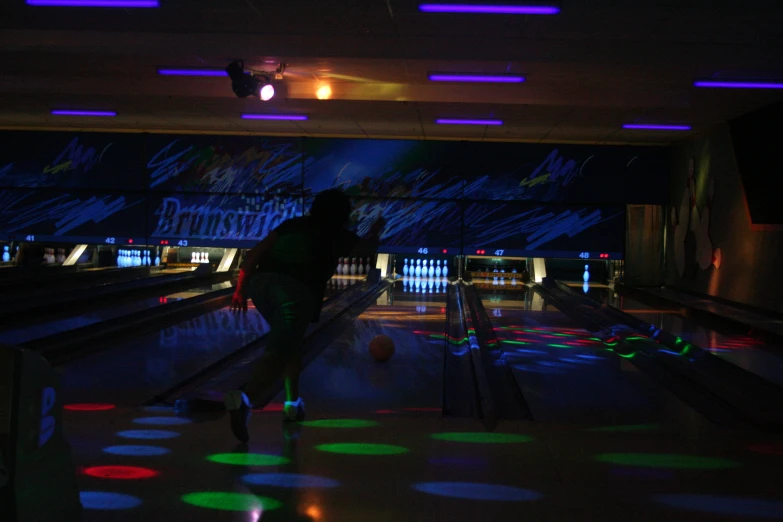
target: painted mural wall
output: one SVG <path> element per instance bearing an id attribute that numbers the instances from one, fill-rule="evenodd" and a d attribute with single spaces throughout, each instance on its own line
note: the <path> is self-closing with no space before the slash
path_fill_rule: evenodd
<path id="1" fill-rule="evenodd" d="M 148 244 L 185 239 L 206 246 L 249 246 L 265 236 L 283 220 L 304 213 L 315 194 L 327 188 L 340 187 L 355 199 L 352 227 L 362 234 L 380 214 L 389 221 L 382 242 L 389 249 L 404 247 L 439 247 L 452 249 L 516 249 L 522 251 L 623 251 L 626 203 L 666 203 L 668 178 L 665 150 L 653 148 L 387 140 L 322 139 L 231 136 L 40 132 L 1 132 L 0 137 L 0 238 L 93 242 L 107 240 Z"/>
<path id="2" fill-rule="evenodd" d="M 724 124 L 706 136 L 682 143 L 674 149 L 671 179 L 671 203 L 667 226 L 667 247 L 665 269 L 666 284 L 756 307 L 783 312 L 783 274 L 777 261 L 783 258 L 783 226 L 754 225 L 751 220 L 728 126 Z M 774 180 L 770 180 L 770 199 L 779 197 L 773 190 Z"/>

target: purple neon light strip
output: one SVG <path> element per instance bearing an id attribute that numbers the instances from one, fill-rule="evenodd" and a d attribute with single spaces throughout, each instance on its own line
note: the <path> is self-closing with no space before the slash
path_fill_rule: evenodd
<path id="1" fill-rule="evenodd" d="M 623 128 L 627 129 L 646 130 L 675 130 L 684 131 L 691 130 L 691 125 L 672 125 L 650 124 L 624 124 Z"/>
<path id="2" fill-rule="evenodd" d="M 111 111 L 96 111 L 74 110 L 52 110 L 51 113 L 52 115 L 73 116 L 85 116 L 108 117 L 115 117 L 118 113 Z"/>
<path id="3" fill-rule="evenodd" d="M 228 74 L 225 70 L 219 69 L 158 69 L 158 74 L 162 75 L 183 76 L 193 76 L 224 77 L 228 76 Z"/>
<path id="4" fill-rule="evenodd" d="M 504 123 L 500 120 L 488 119 L 436 119 L 436 124 L 455 125 L 501 125 Z"/>
<path id="5" fill-rule="evenodd" d="M 756 82 L 748 81 L 738 81 L 701 80 L 693 82 L 695 87 L 718 88 L 730 88 L 753 89 L 783 89 L 783 82 L 764 82 L 760 81 Z"/>
<path id="6" fill-rule="evenodd" d="M 290 115 L 268 114 L 242 114 L 242 119 L 265 120 L 290 120 L 301 121 L 308 120 L 308 116 L 304 115 Z"/>
<path id="7" fill-rule="evenodd" d="M 525 77 L 512 75 L 491 75 L 469 74 L 445 73 L 432 73 L 428 76 L 430 81 L 449 82 L 476 82 L 499 83 L 521 83 L 525 81 Z"/>
<path id="8" fill-rule="evenodd" d="M 455 4 L 419 4 L 420 11 L 434 13 L 470 13 L 493 14 L 511 14 L 534 15 L 554 15 L 560 12 L 559 7 L 549 6 L 504 5 L 477 5 Z"/>
<path id="9" fill-rule="evenodd" d="M 34 6 L 71 7 L 104 7 L 127 8 L 155 8 L 159 7 L 159 0 L 26 0 L 27 5 Z"/>

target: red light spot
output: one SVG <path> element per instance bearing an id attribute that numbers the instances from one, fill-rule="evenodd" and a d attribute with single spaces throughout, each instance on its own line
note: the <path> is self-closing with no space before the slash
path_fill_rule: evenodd
<path id="1" fill-rule="evenodd" d="M 132 238 L 131 240 L 130 238 L 128 241 L 129 244 L 132 244 L 133 242 Z"/>
<path id="2" fill-rule="evenodd" d="M 447 254 L 448 252 L 448 250 L 447 249 L 443 249 L 442 252 L 443 254 Z"/>
<path id="3" fill-rule="evenodd" d="M 115 405 L 111 404 L 101 403 L 80 403 L 78 404 L 69 404 L 62 407 L 66 410 L 73 411 L 105 411 L 110 410 L 115 408 Z"/>
<path id="4" fill-rule="evenodd" d="M 83 469 L 85 474 L 93 477 L 111 479 L 128 480 L 152 478 L 160 474 L 156 471 L 148 468 L 130 466 L 97 466 Z"/>
<path id="5" fill-rule="evenodd" d="M 404 411 L 425 412 L 440 412 L 443 410 L 440 408 L 432 408 L 417 407 L 413 408 L 403 408 Z"/>
<path id="6" fill-rule="evenodd" d="M 445 308 L 441 308 L 441 313 L 444 314 L 446 313 L 446 309 Z"/>
<path id="7" fill-rule="evenodd" d="M 760 453 L 775 455 L 783 455 L 783 443 L 777 442 L 770 443 L 761 443 L 749 446 L 748 449 L 753 452 Z"/>
<path id="8" fill-rule="evenodd" d="M 390 414 L 395 412 L 393 410 L 383 409 L 382 410 L 378 410 L 374 412 L 377 414 Z"/>

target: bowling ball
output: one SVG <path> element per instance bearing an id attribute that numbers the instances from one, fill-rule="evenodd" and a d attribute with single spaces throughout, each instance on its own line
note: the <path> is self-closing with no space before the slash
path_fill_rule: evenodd
<path id="1" fill-rule="evenodd" d="M 381 334 L 374 337 L 369 344 L 369 352 L 374 359 L 379 362 L 384 362 L 391 358 L 395 350 L 395 346 L 393 340 L 388 336 Z"/>

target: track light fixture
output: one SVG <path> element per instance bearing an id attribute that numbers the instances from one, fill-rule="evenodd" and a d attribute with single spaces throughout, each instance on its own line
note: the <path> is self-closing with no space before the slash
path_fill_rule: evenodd
<path id="1" fill-rule="evenodd" d="M 245 69 L 243 60 L 236 60 L 228 65 L 225 70 L 232 82 L 232 89 L 236 96 L 240 98 L 245 98 L 249 96 L 255 96 L 264 101 L 270 100 L 275 95 L 275 90 L 272 84 L 272 77 L 276 80 L 282 80 L 286 65 L 281 63 L 274 72 L 265 72 L 263 71 L 255 72 Z"/>

